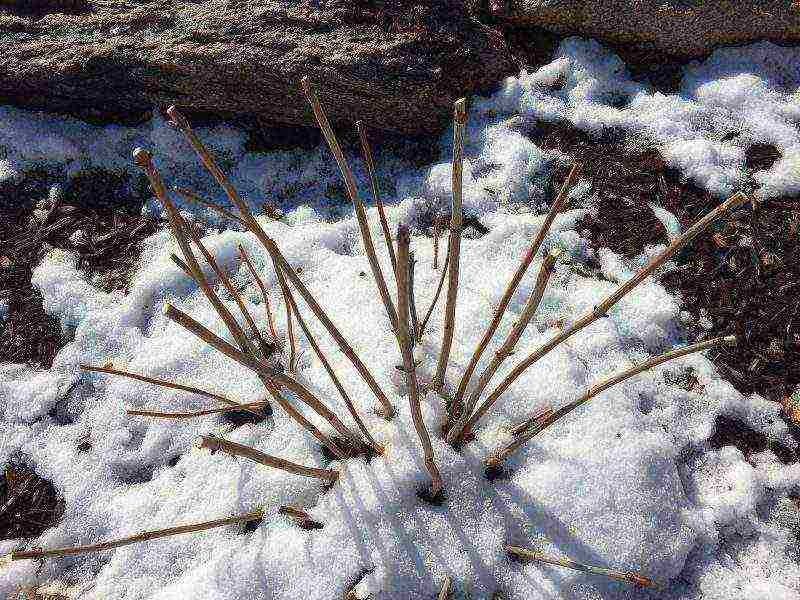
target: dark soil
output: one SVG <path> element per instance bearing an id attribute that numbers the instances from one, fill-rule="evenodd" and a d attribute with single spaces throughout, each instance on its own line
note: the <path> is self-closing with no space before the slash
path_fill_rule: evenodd
<path id="1" fill-rule="evenodd" d="M 684 309 L 699 323 L 702 311 L 712 325 L 706 330 L 697 325 L 690 331 L 696 339 L 734 333 L 739 340 L 736 346 L 711 353 L 711 359 L 721 372 L 742 394 L 756 393 L 774 401 L 782 401 L 800 381 L 800 196 L 775 199 L 744 206 L 718 221 L 674 258 L 679 267 L 660 278 L 666 288 L 682 297 Z M 653 215 L 648 203 L 658 204 L 676 215 L 683 231 L 719 204 L 720 200 L 681 177 L 679 172 L 668 167 L 656 150 L 636 151 L 624 146 L 613 133 L 603 139 L 593 138 L 567 124 L 537 124 L 528 134 L 541 148 L 558 148 L 583 163 L 582 177 L 591 180 L 592 193 L 597 195 L 597 212 L 578 223 L 578 231 L 587 230 L 594 246 L 607 247 L 629 258 L 638 255 L 647 244 L 667 243 L 666 230 Z M 759 144 L 746 148 L 748 175 L 771 166 L 780 155 L 775 147 Z M 559 185 L 566 175 L 566 168 L 553 179 Z M 745 193 L 757 189 L 751 177 Z"/>
<path id="2" fill-rule="evenodd" d="M 42 171 L 27 173 L 21 182 L 0 184 L 0 298 L 8 298 L 9 314 L 0 325 L 0 362 L 13 362 L 49 367 L 56 353 L 68 340 L 57 321 L 44 313 L 41 294 L 31 285 L 31 273 L 49 249 L 56 248 L 73 251 L 78 254 L 78 266 L 92 275 L 100 275 L 104 290 L 125 289 L 139 253 L 139 243 L 156 230 L 156 222 L 140 217 L 143 195 L 132 193 L 140 182 L 131 182 L 113 173 L 97 170 L 87 170 L 71 179 L 61 194 L 48 200 L 49 188 L 56 183 L 55 176 Z M 70 238 L 78 229 L 85 233 L 85 240 L 73 242 Z"/>
<path id="3" fill-rule="evenodd" d="M 12 465 L 7 466 L 0 481 L 0 540 L 35 538 L 39 536 L 47 529 L 58 523 L 64 511 L 64 503 L 51 483 L 41 478 L 31 469 L 23 465 Z"/>

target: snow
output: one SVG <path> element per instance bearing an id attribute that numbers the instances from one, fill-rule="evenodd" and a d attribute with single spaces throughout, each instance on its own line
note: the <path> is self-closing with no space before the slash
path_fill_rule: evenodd
<path id="1" fill-rule="evenodd" d="M 432 598 L 449 574 L 458 597 L 489 598 L 497 590 L 507 598 L 716 600 L 793 598 L 800 580 L 788 495 L 800 491 L 800 470 L 765 451 L 746 460 L 735 447 L 710 448 L 717 416 L 734 418 L 789 448 L 797 447 L 773 402 L 739 394 L 702 354 L 687 356 L 613 387 L 554 425 L 509 459 L 507 477 L 488 482 L 480 461 L 509 440 L 508 428 L 543 408 L 573 400 L 588 384 L 686 342 L 682 304 L 655 281 L 646 281 L 609 312 L 528 369 L 480 424 L 477 441 L 456 452 L 432 434 L 436 460 L 445 482 L 446 500 L 440 507 L 420 500 L 416 492 L 428 482 L 398 365 L 401 359 L 370 274 L 354 216 L 326 190 L 340 182 L 326 147 L 259 154 L 245 151 L 243 133 L 225 125 L 197 131 L 223 163 L 253 209 L 272 199 L 287 213 L 283 221 L 259 221 L 370 369 L 400 414 L 389 423 L 372 413 L 375 398 L 309 311 L 304 315 L 372 432 L 388 451 L 372 460 L 327 461 L 317 444 L 279 409 L 263 424 L 234 427 L 218 415 L 174 421 L 129 416 L 124 409 L 195 410 L 211 405 L 198 395 L 77 369 L 80 363 L 103 365 L 194 385 L 249 403 L 265 397 L 259 378 L 189 335 L 161 313 L 169 301 L 228 340 L 228 334 L 197 286 L 168 259 L 178 246 L 164 230 L 148 238 L 127 294 L 102 292 L 91 283 L 68 252 L 50 252 L 34 272 L 33 283 L 43 294 L 45 307 L 73 337 L 46 371 L 13 364 L 0 367 L 0 466 L 21 458 L 54 484 L 67 503 L 63 522 L 25 546 L 57 547 L 98 542 L 147 530 L 214 519 L 263 507 L 267 515 L 256 531 L 245 535 L 232 526 L 71 558 L 15 562 L 0 569 L 0 594 L 10 596 L 19 586 L 58 582 L 75 598 L 340 599 L 356 582 L 359 598 Z M 631 144 L 655 144 L 670 163 L 721 199 L 744 182 L 744 148 L 755 141 L 771 141 L 783 155 L 773 168 L 754 174 L 764 198 L 800 191 L 797 90 L 800 85 L 798 51 L 762 44 L 722 51 L 685 68 L 681 95 L 666 96 L 630 79 L 621 60 L 596 42 L 573 38 L 563 41 L 551 64 L 507 80 L 495 97 L 476 100 L 470 116 L 464 176 L 464 211 L 481 219 L 491 232 L 462 242 L 460 286 L 447 384 L 455 385 L 520 259 L 545 218 L 549 174 L 570 157 L 540 149 L 508 121 L 517 116 L 567 120 L 594 133 L 621 127 Z M 94 165 L 138 177 L 129 156 L 136 145 L 151 148 L 167 183 L 190 186 L 208 197 L 222 197 L 177 133 L 156 116 L 142 128 L 103 127 L 0 106 L 0 173 L 9 178 L 42 161 L 66 178 Z M 607 282 L 585 276 L 574 269 L 593 252 L 575 227 L 592 203 L 584 180 L 572 192 L 569 208 L 555 219 L 494 340 L 504 339 L 531 292 L 542 257 L 554 246 L 566 251 L 518 348 L 534 349 L 592 307 L 663 246 L 630 261 L 601 248 L 596 254 Z M 378 166 L 390 224 L 419 225 L 432 208 L 448 209 L 452 131 L 443 133 L 441 161 L 418 170 L 407 157 L 382 154 Z M 232 229 L 205 209 L 181 204 L 263 328 L 266 324 L 260 293 L 236 255 L 243 244 L 271 293 L 280 339 L 285 342 L 285 314 L 269 258 L 251 234 Z M 211 433 L 305 465 L 336 468 L 342 475 L 329 492 L 315 481 L 193 446 L 198 436 Z M 587 574 L 537 563 L 512 563 L 501 548 L 508 542 L 587 563 L 640 573 L 657 581 L 660 589 L 647 591 Z M 349 423 L 349 415 L 301 334 L 298 378 Z M 432 269 L 432 242 L 418 233 L 413 238 L 420 312 L 430 303 L 440 274 Z M 421 383 L 432 380 L 441 339 L 442 311 L 437 310 L 417 353 Z M 325 528 L 305 532 L 276 511 L 282 503 L 306 508 Z M 441 401 L 429 392 L 421 405 L 429 431 L 436 432 L 443 417 Z M 674 216 L 653 207 L 672 235 L 679 234 Z M 674 382 L 691 370 L 698 382 L 688 390 Z M 368 209 L 373 239 L 381 238 L 376 209 Z M 384 273 L 391 270 L 385 246 L 375 243 Z M 352 160 L 361 191 L 367 189 L 362 163 Z M 326 432 L 331 429 L 297 402 L 297 408 Z M 0 542 L 0 554 L 22 546 L 19 540 Z M 495 376 L 496 384 L 511 370 L 513 358 Z M 232 299 L 222 290 L 221 299 L 238 315 Z M 151 200 L 144 210 L 160 213 Z M 88 439 L 90 451 L 75 449 Z"/>

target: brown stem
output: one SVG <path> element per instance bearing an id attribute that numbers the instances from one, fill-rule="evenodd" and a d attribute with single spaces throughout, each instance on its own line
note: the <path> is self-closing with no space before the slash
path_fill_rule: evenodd
<path id="1" fill-rule="evenodd" d="M 105 367 L 99 367 L 81 364 L 78 366 L 85 371 L 102 373 L 121 376 L 167 388 L 185 391 L 200 395 L 226 404 L 236 410 L 245 410 L 260 418 L 264 418 L 264 414 L 258 411 L 248 408 L 249 405 L 242 404 L 229 399 L 223 396 L 194 387 L 163 380 L 153 378 L 142 375 Z"/>
<path id="2" fill-rule="evenodd" d="M 320 528 L 324 525 L 312 518 L 310 514 L 303 510 L 293 506 L 283 505 L 279 507 L 278 512 L 292 518 L 301 526 L 311 526 L 316 528 Z"/>
<path id="3" fill-rule="evenodd" d="M 410 328 L 412 342 L 417 339 L 419 328 L 419 321 L 416 307 L 414 286 L 415 282 L 415 261 L 413 252 L 409 252 L 408 269 L 408 297 L 410 316 Z"/>
<path id="4" fill-rule="evenodd" d="M 265 306 L 265 310 L 271 333 L 273 340 L 277 340 L 276 332 L 268 294 L 264 283 L 244 249 L 241 243 L 238 247 L 240 254 L 248 269 L 252 277 L 257 284 L 261 292 L 263 300 Z"/>
<path id="5" fill-rule="evenodd" d="M 326 329 L 334 339 L 341 350 L 358 371 L 362 378 L 371 389 L 383 406 L 383 415 L 388 418 L 394 415 L 394 410 L 387 398 L 367 368 L 357 355 L 352 347 L 325 313 L 308 289 L 283 256 L 272 239 L 267 238 L 264 243 L 266 249 L 277 265 L 288 278 Z"/>
<path id="6" fill-rule="evenodd" d="M 207 249 L 199 237 L 190 226 L 185 226 L 184 230 L 203 255 L 205 259 L 224 286 L 235 302 L 240 312 L 248 324 L 251 331 L 251 335 L 258 341 L 259 347 L 263 349 L 267 347 L 266 343 L 261 334 L 253 318 L 240 295 L 234 287 L 226 273 L 221 269 L 213 256 Z"/>
<path id="7" fill-rule="evenodd" d="M 373 449 L 380 454 L 382 453 L 382 447 L 376 442 L 367 429 L 356 408 L 324 354 L 321 350 L 301 314 L 290 289 L 281 270 L 275 264 L 275 269 L 279 283 L 285 296 L 290 304 L 296 316 L 301 329 L 313 350 L 325 369 L 327 373 L 346 405 L 353 418 Z"/>
<path id="8" fill-rule="evenodd" d="M 396 257 L 387 220 L 385 215 L 384 206 L 381 199 L 370 145 L 366 135 L 366 131 L 363 124 L 359 119 L 356 124 L 365 160 L 378 213 L 380 222 L 393 270 L 396 271 Z"/>
<path id="9" fill-rule="evenodd" d="M 436 270 L 438 269 L 438 258 L 439 242 L 440 228 L 441 222 L 440 215 L 437 214 L 433 220 L 433 269 Z"/>
<path id="10" fill-rule="evenodd" d="M 497 465 L 511 455 L 519 448 L 559 419 L 568 414 L 602 392 L 627 379 L 665 362 L 707 349 L 722 344 L 736 344 L 736 336 L 725 336 L 727 337 L 716 338 L 671 351 L 655 357 L 593 385 L 579 398 L 555 411 L 551 411 L 516 439 L 486 461 L 490 465 Z"/>
<path id="11" fill-rule="evenodd" d="M 538 422 L 552 415 L 554 411 L 549 407 L 535 414 L 527 420 L 513 427 L 510 431 L 512 436 L 517 436 L 522 434 Z"/>
<path id="12" fill-rule="evenodd" d="M 170 255 L 171 261 L 183 271 L 186 275 L 192 279 L 194 279 L 190 269 L 186 263 L 179 257 L 174 253 Z"/>
<path id="13" fill-rule="evenodd" d="M 212 436 L 201 436 L 197 447 L 209 449 L 213 452 L 220 451 L 233 456 L 240 456 L 261 464 L 301 476 L 323 479 L 333 482 L 338 478 L 338 471 L 305 466 L 277 457 L 259 451 L 250 447 Z"/>
<path id="14" fill-rule="evenodd" d="M 564 341 L 596 320 L 606 315 L 609 309 L 678 251 L 689 243 L 712 223 L 728 211 L 745 203 L 749 199 L 742 193 L 737 193 L 714 209 L 688 229 L 682 236 L 675 240 L 661 253 L 652 259 L 650 263 L 620 287 L 616 291 L 594 308 L 594 310 L 578 320 L 528 356 L 513 369 L 470 418 L 458 436 L 463 439 L 470 433 L 472 428 L 486 413 L 499 398 L 524 371 Z"/>
<path id="15" fill-rule="evenodd" d="M 281 288 L 285 307 L 286 317 L 287 336 L 289 341 L 290 352 L 289 361 L 289 373 L 296 373 L 296 345 L 293 326 L 292 311 L 292 306 L 287 295 L 287 291 L 286 287 L 282 285 Z M 276 266 L 275 268 L 276 275 L 280 282 L 281 277 L 280 270 Z"/>
<path id="16" fill-rule="evenodd" d="M 450 594 L 451 580 L 450 576 L 445 576 L 440 592 L 438 596 L 438 600 L 447 600 Z"/>
<path id="17" fill-rule="evenodd" d="M 449 243 L 448 250 L 449 263 L 448 280 L 448 290 L 446 300 L 442 347 L 440 353 L 437 368 L 433 382 L 433 389 L 440 390 L 444 388 L 447 366 L 453 338 L 456 301 L 457 297 L 462 221 L 462 179 L 464 148 L 464 137 L 466 121 L 466 101 L 463 97 L 454 103 L 454 126 L 452 170 L 452 206 Z M 451 410 L 455 411 L 456 407 L 452 405 Z"/>
<path id="18" fill-rule="evenodd" d="M 176 186 L 172 189 L 186 201 L 193 203 L 198 203 L 213 209 L 229 219 L 233 220 L 246 226 L 247 224 L 244 220 L 219 204 L 203 198 L 189 189 Z"/>
<path id="19" fill-rule="evenodd" d="M 409 283 L 408 279 L 409 271 L 409 250 L 410 238 L 407 226 L 402 225 L 398 227 L 397 242 L 397 254 L 398 266 L 396 270 L 398 295 L 398 317 L 397 337 L 403 359 L 405 376 L 409 393 L 409 399 L 412 418 L 423 448 L 424 461 L 432 479 L 431 492 L 432 497 L 438 496 L 443 486 L 442 479 L 434 460 L 434 455 L 429 434 L 424 423 L 421 411 L 418 384 L 412 349 L 412 339 L 408 330 L 409 308 Z"/>
<path id="20" fill-rule="evenodd" d="M 446 255 L 438 285 L 433 299 L 424 319 L 420 325 L 417 337 L 418 342 L 421 342 L 424 335 L 425 328 L 431 316 L 440 295 L 446 277 L 448 272 L 448 267 L 450 255 L 449 256 L 449 249 Z M 449 247 L 449 241 L 448 243 L 448 249 Z"/>
<path id="21" fill-rule="evenodd" d="M 654 582 L 648 578 L 633 572 L 618 571 L 600 567 L 579 563 L 571 559 L 565 558 L 552 557 L 535 550 L 506 545 L 504 550 L 521 558 L 528 559 L 573 569 L 580 571 L 603 576 L 616 580 L 634 584 L 646 587 L 655 587 Z"/>
<path id="22" fill-rule="evenodd" d="M 557 259 L 561 252 L 559 249 L 552 249 L 543 262 L 538 275 L 536 284 L 519 318 L 504 342 L 496 352 L 490 363 L 480 377 L 475 389 L 471 393 L 464 410 L 464 417 L 470 415 L 474 409 L 480 396 L 500 367 L 513 352 L 521 336 L 534 316 L 544 294 L 547 284 L 552 273 Z M 454 438 L 457 431 L 452 431 L 448 439 Z"/>
<path id="23" fill-rule="evenodd" d="M 571 188 L 581 169 L 581 165 L 575 164 L 570 171 L 552 204 L 542 225 L 537 232 L 515 273 L 510 281 L 487 329 L 483 337 L 476 348 L 470 361 L 459 383 L 458 388 L 454 397 L 457 404 L 460 405 L 475 369 L 483 353 L 488 346 L 504 315 L 514 293 L 538 251 L 555 218 L 561 211 Z M 474 407 L 474 402 L 472 408 L 464 412 L 468 415 Z"/>
<path id="24" fill-rule="evenodd" d="M 373 275 L 393 330 L 396 326 L 397 315 L 375 252 L 364 206 L 358 195 L 355 179 L 320 103 L 310 84 L 308 77 L 304 76 L 301 80 L 302 87 L 328 145 L 336 160 L 345 183 L 348 194 L 352 202 L 360 230 L 365 250 Z"/>
<path id="25" fill-rule="evenodd" d="M 257 409 L 265 406 L 265 401 L 259 401 L 242 405 L 242 409 L 235 407 L 226 407 L 190 412 L 163 412 L 133 409 L 127 409 L 126 414 L 133 416 L 140 416 L 156 418 L 171 419 L 182 419 L 191 418 L 227 412 L 249 408 Z"/>
<path id="26" fill-rule="evenodd" d="M 282 373 L 260 360 L 256 356 L 244 353 L 215 334 L 183 312 L 169 304 L 165 304 L 164 311 L 166 316 L 186 329 L 218 351 L 252 370 L 260 376 L 265 386 L 279 403 L 293 418 L 333 452 L 339 459 L 344 459 L 346 455 L 334 442 L 312 425 L 295 409 L 286 402 L 274 388 L 273 381 L 285 387 L 296 394 L 300 399 L 316 409 L 312 403 L 313 395 L 294 379 Z"/>
<path id="27" fill-rule="evenodd" d="M 10 554 L 11 560 L 36 559 L 84 554 L 111 549 L 153 539 L 205 530 L 231 524 L 259 520 L 263 518 L 263 509 L 258 510 L 231 517 L 200 523 L 144 532 L 136 535 L 112 541 L 90 545 L 48 550 L 15 551 Z"/>

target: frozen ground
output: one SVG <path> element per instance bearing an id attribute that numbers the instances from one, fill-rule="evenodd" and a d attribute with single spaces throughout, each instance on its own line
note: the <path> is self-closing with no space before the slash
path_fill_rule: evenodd
<path id="1" fill-rule="evenodd" d="M 511 477 L 489 483 L 479 461 L 508 437 L 506 427 L 548 403 L 556 405 L 574 398 L 591 382 L 686 341 L 679 322 L 680 302 L 655 282 L 646 282 L 603 318 L 548 355 L 514 384 L 479 430 L 479 439 L 459 454 L 434 438 L 435 453 L 448 490 L 441 508 L 419 501 L 415 492 L 427 479 L 399 371 L 400 357 L 369 274 L 355 221 L 348 209 L 333 209 L 322 193 L 339 178 L 324 146 L 310 153 L 245 154 L 241 131 L 221 127 L 198 132 L 226 161 L 234 182 L 255 207 L 274 197 L 288 213 L 286 221 L 262 223 L 371 368 L 401 414 L 390 424 L 370 414 L 375 399 L 315 322 L 314 329 L 376 437 L 389 448 L 384 457 L 330 464 L 343 474 L 326 494 L 314 481 L 192 447 L 197 436 L 210 432 L 307 465 L 327 464 L 317 445 L 278 409 L 267 423 L 232 428 L 216 415 L 177 422 L 129 417 L 124 409 L 187 410 L 210 406 L 200 397 L 112 377 L 79 373 L 78 362 L 101 364 L 193 384 L 248 402 L 264 396 L 257 377 L 201 344 L 164 318 L 160 309 L 168 300 L 223 335 L 221 324 L 200 292 L 167 258 L 177 246 L 164 231 L 149 238 L 128 295 L 102 293 L 75 267 L 75 257 L 54 251 L 34 272 L 47 309 L 75 336 L 46 372 L 9 364 L 0 367 L 0 465 L 23 459 L 57 487 L 67 503 L 63 522 L 26 546 L 61 547 L 121 537 L 140 531 L 217 518 L 263 506 L 268 516 L 254 533 L 242 534 L 234 527 L 154 541 L 87 556 L 7 565 L 0 571 L 0 595 L 10 595 L 21 584 L 58 582 L 76 598 L 339 599 L 360 577 L 358 596 L 382 599 L 433 598 L 446 574 L 454 577 L 455 597 L 541 599 L 787 600 L 798 596 L 800 569 L 790 494 L 800 492 L 800 466 L 781 464 L 769 450 L 746 459 L 734 446 L 715 450 L 708 445 L 717 415 L 727 415 L 790 447 L 796 447 L 773 403 L 739 394 L 701 354 L 683 358 L 609 390 L 544 433 L 511 460 Z M 628 130 L 630 144 L 657 144 L 669 162 L 722 199 L 741 184 L 746 146 L 758 141 L 775 144 L 783 156 L 769 171 L 757 173 L 761 194 L 771 196 L 800 192 L 800 52 L 765 44 L 718 52 L 703 63 L 686 66 L 680 97 L 657 94 L 644 82 L 631 81 L 619 59 L 595 42 L 566 39 L 549 65 L 506 81 L 495 97 L 478 100 L 471 110 L 464 181 L 466 212 L 479 217 L 491 233 L 464 241 L 456 336 L 447 379 L 456 382 L 524 249 L 541 224 L 549 198 L 544 192 L 552 167 L 570 158 L 540 150 L 508 121 L 514 117 L 563 118 L 593 132 L 612 127 Z M 182 139 L 157 117 L 144 128 L 96 127 L 0 107 L 0 175 L 11 178 L 42 160 L 66 176 L 90 165 L 133 171 L 129 153 L 138 144 L 152 149 L 167 181 L 221 197 Z M 583 182 L 545 240 L 543 252 L 556 245 L 567 251 L 519 348 L 531 349 L 598 302 L 616 284 L 581 276 L 574 267 L 592 252 L 574 224 L 593 203 Z M 441 162 L 416 171 L 406 159 L 383 156 L 380 169 L 391 223 L 419 224 L 435 205 L 449 204 L 449 136 L 444 134 Z M 263 315 L 258 294 L 235 255 L 239 242 L 253 255 L 278 307 L 273 272 L 253 236 L 230 229 L 209 213 L 188 207 L 206 242 L 251 303 L 252 314 Z M 661 588 L 650 592 L 557 567 L 510 562 L 501 549 L 504 543 L 530 546 L 585 562 L 645 574 Z M 299 376 L 344 417 L 345 409 L 302 337 Z M 418 258 L 418 306 L 427 307 L 437 282 L 430 239 L 419 235 L 411 241 Z M 437 357 L 443 316 L 437 310 L 424 343 L 421 378 L 429 380 Z M 326 527 L 305 532 L 275 512 L 280 504 L 302 505 Z M 598 252 L 605 277 L 623 281 L 637 266 L 607 251 Z M 519 312 L 533 286 L 538 258 L 512 301 L 511 312 Z M 430 430 L 442 419 L 439 399 L 429 395 L 423 407 Z M 699 382 L 689 390 L 677 384 L 692 369 Z M 0 555 L 23 545 L 22 541 L 0 542 Z M 508 316 L 496 338 L 502 340 L 514 321 Z M 380 236 L 375 210 L 369 210 L 374 236 Z M 659 216 L 674 232 L 675 220 L 661 210 Z M 368 189 L 358 162 L 357 174 L 365 197 Z M 88 453 L 75 450 L 86 439 L 92 444 Z M 660 249 L 648 248 L 639 263 Z"/>

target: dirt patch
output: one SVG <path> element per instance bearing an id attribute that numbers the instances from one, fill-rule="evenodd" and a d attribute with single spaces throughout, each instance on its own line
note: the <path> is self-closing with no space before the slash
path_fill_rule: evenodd
<path id="1" fill-rule="evenodd" d="M 57 321 L 44 313 L 41 294 L 31 285 L 32 271 L 50 249 L 58 248 L 75 252 L 78 256 L 78 267 L 85 270 L 106 291 L 126 288 L 139 254 L 139 243 L 156 230 L 157 222 L 140 216 L 142 205 L 141 181 L 132 182 L 117 174 L 99 170 L 87 170 L 74 176 L 62 189 L 57 186 L 58 176 L 35 170 L 28 173 L 19 181 L 5 181 L 0 186 L 0 300 L 8 304 L 8 311 L 0 323 L 0 336 L 5 341 L 0 347 L 0 362 L 24 363 L 49 368 L 56 353 L 68 340 Z"/>
<path id="2" fill-rule="evenodd" d="M 738 209 L 716 223 L 674 258 L 679 267 L 660 278 L 667 290 L 678 293 L 694 323 L 689 330 L 696 337 L 736 334 L 740 342 L 734 347 L 712 352 L 710 359 L 742 394 L 756 393 L 775 401 L 781 401 L 800 381 L 800 195 L 764 201 Z M 666 230 L 647 204 L 651 202 L 674 213 L 684 231 L 721 201 L 682 177 L 678 171 L 668 167 L 656 150 L 636 151 L 624 146 L 614 132 L 605 138 L 594 138 L 568 124 L 538 124 L 527 133 L 539 147 L 562 150 L 585 164 L 582 176 L 591 182 L 591 192 L 597 195 L 596 210 L 577 225 L 578 231 L 587 231 L 594 246 L 607 247 L 629 258 L 638 255 L 646 245 L 667 242 Z M 755 171 L 769 168 L 781 155 L 773 146 L 758 144 L 746 148 L 747 193 L 757 189 L 751 177 Z M 564 173 L 556 173 L 554 181 L 562 181 Z"/>
<path id="3" fill-rule="evenodd" d="M 45 530 L 58 524 L 64 512 L 64 502 L 59 497 L 52 483 L 43 479 L 27 466 L 11 464 L 5 468 L 0 484 L 0 540 L 35 538 L 41 535 Z"/>

